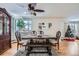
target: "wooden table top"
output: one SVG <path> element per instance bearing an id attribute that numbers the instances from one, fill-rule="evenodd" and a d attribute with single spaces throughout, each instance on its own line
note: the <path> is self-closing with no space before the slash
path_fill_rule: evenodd
<path id="1" fill-rule="evenodd" d="M 29 35 L 25 36 L 22 36 L 22 39 L 56 39 L 56 37 L 48 36 L 49 35 L 38 36 Z"/>

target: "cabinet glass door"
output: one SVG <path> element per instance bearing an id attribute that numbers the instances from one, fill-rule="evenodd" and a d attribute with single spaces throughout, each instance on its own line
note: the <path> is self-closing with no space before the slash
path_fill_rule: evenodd
<path id="1" fill-rule="evenodd" d="M 3 27 L 2 23 L 3 23 L 2 21 L 2 17 L 0 15 L 0 35 L 2 35 L 3 31 L 2 32 Z"/>
<path id="2" fill-rule="evenodd" d="M 9 20 L 7 16 L 5 14 L 4 19 L 4 32 L 5 34 L 9 34 Z"/>

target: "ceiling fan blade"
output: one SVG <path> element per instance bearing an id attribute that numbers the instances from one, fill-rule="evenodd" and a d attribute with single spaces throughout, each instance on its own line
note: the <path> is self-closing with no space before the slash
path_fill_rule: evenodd
<path id="1" fill-rule="evenodd" d="M 38 9 L 33 10 L 36 12 L 46 12 L 44 10 Z"/>

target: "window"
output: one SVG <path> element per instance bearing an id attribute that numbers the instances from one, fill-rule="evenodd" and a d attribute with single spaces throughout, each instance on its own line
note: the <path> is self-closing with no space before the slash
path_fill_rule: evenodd
<path id="1" fill-rule="evenodd" d="M 75 24 L 73 23 L 71 23 L 69 24 L 71 29 L 74 34 L 75 32 Z"/>
<path id="2" fill-rule="evenodd" d="M 22 17 L 22 21 L 23 20 L 25 24 L 25 28 L 22 30 L 27 30 L 28 31 L 32 29 L 32 20 L 30 18 L 26 18 Z M 17 24 L 18 20 L 16 20 L 16 30 L 19 30 L 19 27 L 18 29 Z"/>
<path id="3" fill-rule="evenodd" d="M 71 28 L 73 33 L 75 34 L 73 35 L 78 35 L 78 25 L 79 27 L 78 23 L 73 23 L 75 22 L 69 24 Z"/>
<path id="4" fill-rule="evenodd" d="M 25 25 L 25 29 L 27 30 L 31 30 L 32 28 L 32 21 L 30 20 L 26 20 L 24 21 Z"/>

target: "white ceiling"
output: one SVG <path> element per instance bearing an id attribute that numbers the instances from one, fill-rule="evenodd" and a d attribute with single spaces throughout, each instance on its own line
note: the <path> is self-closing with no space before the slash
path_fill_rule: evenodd
<path id="1" fill-rule="evenodd" d="M 27 9 L 27 4 L 22 3 L 16 4 L 18 3 L 0 3 L 0 7 L 5 8 L 11 15 L 18 16 L 25 16 L 26 14 L 29 15 L 30 15 L 30 14 Z"/>
<path id="2" fill-rule="evenodd" d="M 48 16 L 57 17 L 61 17 L 74 18 L 79 18 L 79 3 L 68 3 L 70 4 L 66 3 L 38 3 L 36 7 L 36 8 L 45 10 L 45 12 L 43 13 L 37 13 L 37 16 Z M 6 8 L 8 12 L 12 15 L 17 16 L 15 15 L 22 16 L 31 16 L 30 12 L 28 10 L 28 4 L 26 3 L 8 3 L 10 4 L 3 3 L 5 4 L 1 3 L 3 4 L 0 3 L 0 7 L 5 8 Z"/>

